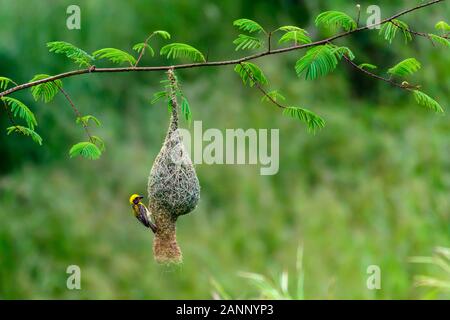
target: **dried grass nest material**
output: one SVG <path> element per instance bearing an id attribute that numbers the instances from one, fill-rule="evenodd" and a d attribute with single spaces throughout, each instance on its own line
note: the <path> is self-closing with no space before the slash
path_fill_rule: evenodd
<path id="1" fill-rule="evenodd" d="M 196 207 L 200 197 L 200 185 L 192 162 L 184 146 L 182 136 L 178 128 L 178 104 L 173 89 L 170 95 L 172 107 L 172 113 L 169 128 L 165 140 L 161 149 L 153 164 L 148 181 L 149 208 L 152 213 L 157 228 L 153 248 L 155 259 L 161 263 L 177 263 L 181 262 L 182 258 L 181 252 L 176 241 L 176 231 L 175 224 L 178 217 L 189 213 Z M 169 70 L 168 76 L 174 87 L 176 84 L 173 71 Z"/>
<path id="2" fill-rule="evenodd" d="M 191 212 L 196 206 L 200 197 L 200 185 L 192 162 L 184 147 L 181 134 L 178 129 L 173 130 L 172 126 L 168 132 L 164 143 L 154 163 L 150 174 L 148 186 L 149 199 L 152 206 L 164 210 L 173 217 L 177 217 Z"/>

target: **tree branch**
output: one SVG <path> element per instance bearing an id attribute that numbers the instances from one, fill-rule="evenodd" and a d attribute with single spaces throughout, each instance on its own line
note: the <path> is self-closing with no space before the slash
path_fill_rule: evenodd
<path id="1" fill-rule="evenodd" d="M 15 86 L 0 93 L 0 98 L 15 92 L 41 84 L 61 79 L 75 76 L 83 74 L 96 73 L 110 73 L 133 72 L 147 72 L 166 71 L 170 69 L 183 69 L 205 67 L 211 67 L 233 65 L 271 55 L 279 54 L 321 45 L 352 34 L 373 28 L 373 27 L 387 23 L 401 16 L 420 9 L 445 1 L 446 0 L 434 0 L 402 11 L 389 18 L 382 20 L 378 23 L 357 28 L 351 31 L 341 33 L 325 39 L 306 44 L 296 45 L 290 47 L 271 50 L 251 55 L 237 59 L 211 62 L 182 64 L 165 66 L 139 67 L 134 66 L 130 67 L 102 68 L 89 68 L 71 71 L 63 73 L 43 79 Z"/>
<path id="2" fill-rule="evenodd" d="M 371 77 L 388 83 L 392 85 L 400 88 L 406 90 L 411 90 L 411 87 L 403 85 L 392 80 L 393 79 L 385 78 L 383 77 L 373 73 L 363 68 L 356 64 L 345 55 L 343 55 L 343 58 L 353 67 L 357 70 Z"/>
<path id="3" fill-rule="evenodd" d="M 418 36 L 426 38 L 431 41 L 434 47 L 435 45 L 432 38 L 431 37 L 429 33 L 423 32 L 414 31 L 410 29 L 405 28 L 397 23 L 393 21 L 390 22 L 402 30 L 407 32 L 411 34 L 412 35 Z M 442 35 L 441 37 L 445 39 L 449 39 L 449 36 L 447 35 Z"/>

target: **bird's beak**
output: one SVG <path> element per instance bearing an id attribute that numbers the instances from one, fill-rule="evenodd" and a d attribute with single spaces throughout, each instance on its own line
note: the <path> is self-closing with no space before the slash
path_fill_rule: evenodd
<path id="1" fill-rule="evenodd" d="M 145 197 L 141 196 L 136 197 L 140 200 L 141 200 Z"/>

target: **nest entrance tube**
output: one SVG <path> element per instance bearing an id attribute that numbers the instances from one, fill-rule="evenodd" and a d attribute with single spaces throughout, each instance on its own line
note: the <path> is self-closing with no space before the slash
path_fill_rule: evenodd
<path id="1" fill-rule="evenodd" d="M 200 195 L 200 185 L 192 162 L 183 144 L 183 140 L 178 128 L 178 111 L 177 92 L 179 91 L 176 78 L 172 70 L 168 70 L 168 76 L 170 83 L 169 102 L 171 106 L 171 116 L 169 128 L 162 147 L 151 169 L 148 182 L 149 208 L 155 221 L 157 229 L 154 240 L 153 249 L 155 260 L 160 263 L 180 263 L 182 260 L 182 254 L 176 240 L 176 222 L 179 216 L 187 214 L 195 208 L 198 202 Z"/>

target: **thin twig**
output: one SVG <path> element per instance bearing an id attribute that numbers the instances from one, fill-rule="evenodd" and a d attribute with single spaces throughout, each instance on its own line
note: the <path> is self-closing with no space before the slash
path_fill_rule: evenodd
<path id="1" fill-rule="evenodd" d="M 249 77 L 253 82 L 259 91 L 273 103 L 278 107 L 282 109 L 285 109 L 286 107 L 282 105 L 270 96 L 267 92 L 261 85 L 254 77 L 252 73 L 241 63 L 241 67 L 242 67 Z"/>
<path id="2" fill-rule="evenodd" d="M 410 34 L 418 36 L 425 37 L 429 39 L 430 39 L 430 37 L 428 33 L 415 31 L 411 30 L 412 29 L 405 28 L 400 25 L 394 21 L 391 21 L 391 23 L 403 30 L 410 33 Z M 441 37 L 447 39 L 449 39 L 449 36 L 447 35 L 443 35 L 439 37 Z"/>
<path id="3" fill-rule="evenodd" d="M 155 33 L 153 33 L 149 35 L 146 39 L 144 43 L 144 45 L 138 57 L 134 66 L 134 67 L 138 67 L 137 66 L 143 56 L 145 52 L 146 46 L 147 46 L 149 41 L 154 34 Z"/>
<path id="4" fill-rule="evenodd" d="M 406 90 L 411 91 L 411 87 L 398 83 L 389 78 L 385 78 L 376 74 L 373 73 L 363 68 L 356 64 L 345 55 L 343 55 L 343 58 L 353 67 L 359 71 L 362 72 L 367 75 L 374 78 L 388 83 L 392 85 L 400 88 Z"/>
<path id="5" fill-rule="evenodd" d="M 60 92 L 64 95 L 66 99 L 69 103 L 72 109 L 77 117 L 81 123 L 88 137 L 90 142 L 94 143 L 94 141 L 91 134 L 90 133 L 88 126 L 82 119 L 82 115 L 76 107 L 75 105 L 68 94 L 62 87 L 55 83 L 55 85 L 59 88 Z"/>
<path id="6" fill-rule="evenodd" d="M 353 30 L 341 33 L 325 39 L 310 43 L 291 46 L 291 47 L 277 49 L 263 52 L 251 55 L 238 59 L 211 62 L 182 64 L 167 66 L 141 67 L 136 67 L 98 68 L 93 69 L 89 68 L 79 70 L 75 70 L 59 74 L 54 76 L 39 80 L 22 84 L 11 88 L 0 93 L 0 98 L 9 94 L 44 83 L 54 81 L 59 79 L 66 78 L 83 74 L 94 73 L 148 72 L 162 71 L 166 71 L 170 69 L 183 69 L 203 67 L 210 67 L 230 65 L 234 65 L 251 60 L 257 59 L 265 56 L 279 54 L 321 45 L 352 34 L 373 28 L 373 27 L 387 23 L 401 16 L 420 9 L 426 7 L 445 1 L 446 0 L 434 0 L 409 9 L 404 10 L 392 16 L 377 23 L 357 28 Z"/>

